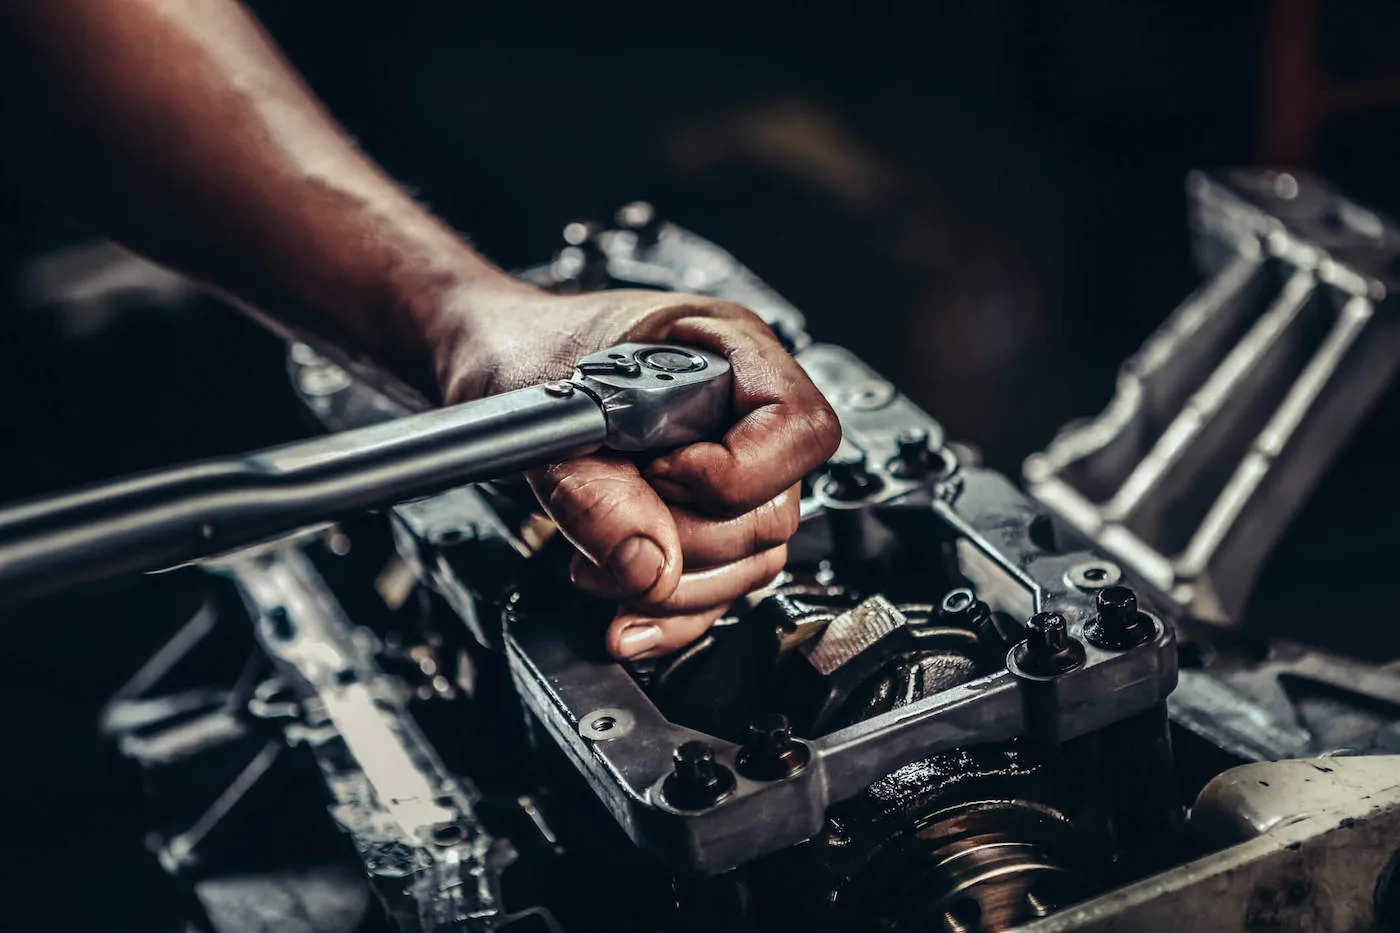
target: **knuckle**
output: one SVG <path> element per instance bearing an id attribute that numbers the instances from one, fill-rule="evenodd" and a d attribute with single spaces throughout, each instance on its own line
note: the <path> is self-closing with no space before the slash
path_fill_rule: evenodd
<path id="1" fill-rule="evenodd" d="M 749 553 L 758 553 L 786 543 L 796 533 L 800 519 L 799 504 L 794 497 L 786 494 L 756 509 Z"/>
<path id="2" fill-rule="evenodd" d="M 835 451 L 841 442 L 842 430 L 839 418 L 834 409 L 822 398 L 819 403 L 810 408 L 806 415 L 807 429 L 814 443 L 815 450 L 821 457 L 822 461 L 828 459 Z"/>
<path id="3" fill-rule="evenodd" d="M 547 511 L 558 521 L 567 524 L 602 521 L 621 505 L 616 483 L 604 477 L 576 472 L 569 472 L 560 477 L 551 491 L 546 504 Z"/>

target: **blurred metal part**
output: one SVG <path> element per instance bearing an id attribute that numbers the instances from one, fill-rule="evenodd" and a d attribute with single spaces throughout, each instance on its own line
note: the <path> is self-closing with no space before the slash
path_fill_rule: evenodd
<path id="1" fill-rule="evenodd" d="M 1023 928 L 1026 933 L 1107 933 L 1126 930 L 1208 930 L 1221 933 L 1267 929 L 1315 933 L 1356 933 L 1391 929 L 1400 912 L 1400 755 L 1283 761 L 1245 765 L 1221 774 L 1200 793 L 1192 815 L 1192 827 L 1206 845 L 1226 847 L 1186 864 L 1090 900 Z"/>
<path id="2" fill-rule="evenodd" d="M 46 313 L 58 314 L 65 333 L 79 339 L 100 334 L 113 317 L 132 305 L 143 304 L 166 308 L 184 308 L 201 294 L 199 287 L 189 279 L 133 254 L 110 241 L 98 240 L 69 246 L 37 258 L 25 265 L 15 284 L 15 300 L 20 307 L 44 308 Z"/>
<path id="3" fill-rule="evenodd" d="M 303 551 L 292 549 L 258 556 L 227 569 L 256 621 L 256 637 L 280 674 L 295 714 L 285 726 L 288 741 L 311 749 L 328 793 L 330 813 L 353 843 L 377 896 L 398 928 L 413 933 L 492 929 L 506 921 L 499 888 L 501 874 L 516 856 L 509 842 L 493 838 L 476 815 L 478 794 L 472 785 L 448 772 L 407 711 L 394 681 L 379 669 L 372 646 L 345 615 Z"/>
<path id="4" fill-rule="evenodd" d="M 619 211 L 620 229 L 582 231 L 573 228 L 585 225 L 570 224 L 564 233 L 567 244 L 557 261 L 522 271 L 519 275 L 529 282 L 558 292 L 598 286 L 650 288 L 707 295 L 740 304 L 756 313 L 791 351 L 798 352 L 810 344 L 803 315 L 725 250 L 687 230 L 657 220 L 650 206 L 638 201 Z M 600 269 L 604 274 L 601 283 L 594 277 Z M 586 254 L 580 248 L 585 242 L 589 248 Z"/>
<path id="5" fill-rule="evenodd" d="M 1392 666 L 1370 664 L 1293 643 L 1280 641 L 1272 644 L 1269 657 L 1256 663 L 1231 666 L 1222 665 L 1210 672 L 1184 671 L 1179 688 L 1168 701 L 1174 721 L 1242 759 L 1261 761 L 1317 755 L 1342 746 L 1375 755 L 1400 754 L 1400 671 Z"/>
<path id="6" fill-rule="evenodd" d="M 1209 277 L 1122 368 L 1114 398 L 1099 417 L 1066 428 L 1044 451 L 1027 458 L 1024 471 L 1030 494 L 1070 527 L 1087 536 L 1187 616 L 1221 625 L 1236 626 L 1252 586 L 1272 546 L 1400 365 L 1400 228 L 1311 178 L 1258 170 L 1189 177 L 1197 261 Z"/>

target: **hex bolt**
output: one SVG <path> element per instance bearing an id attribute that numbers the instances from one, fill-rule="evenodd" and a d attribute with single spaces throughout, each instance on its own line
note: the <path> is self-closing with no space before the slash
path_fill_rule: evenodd
<path id="1" fill-rule="evenodd" d="M 843 447 L 827 462 L 828 489 L 833 498 L 846 501 L 859 499 L 878 488 L 879 480 L 868 471 L 864 453 L 851 447 Z"/>
<path id="2" fill-rule="evenodd" d="M 1112 650 L 1123 650 L 1140 645 L 1152 639 L 1156 632 L 1156 627 L 1150 616 L 1139 609 L 1137 597 L 1130 587 L 1119 585 L 1112 585 L 1099 590 L 1096 595 L 1097 616 L 1085 626 L 1085 638 L 1097 646 Z"/>
<path id="3" fill-rule="evenodd" d="M 1068 630 L 1066 621 L 1061 614 L 1054 612 L 1043 612 L 1032 615 L 1027 624 L 1027 647 L 1031 655 L 1039 659 L 1049 658 L 1064 650 L 1068 641 Z"/>
<path id="4" fill-rule="evenodd" d="M 673 753 L 674 771 L 664 782 L 663 791 L 666 801 L 677 809 L 694 810 L 706 809 L 723 800 L 733 789 L 735 783 L 733 775 L 728 769 L 716 762 L 713 748 L 704 741 L 688 741 L 677 747 Z"/>
<path id="5" fill-rule="evenodd" d="M 1083 646 L 1068 633 L 1068 625 L 1064 616 L 1057 612 L 1050 611 L 1033 614 L 1026 622 L 1026 639 L 1013 650 L 1013 657 L 1017 665 L 1026 673 L 1038 676 L 1053 676 L 1067 672 L 1082 663 L 1084 656 Z"/>
<path id="6" fill-rule="evenodd" d="M 756 716 L 749 725 L 747 739 L 736 760 L 737 770 L 750 779 L 768 781 L 778 780 L 798 774 L 807 764 L 810 755 L 807 747 L 793 739 L 790 724 L 785 716 L 775 713 Z"/>
<path id="7" fill-rule="evenodd" d="M 1099 591 L 1096 600 L 1099 621 L 1109 630 L 1117 632 L 1123 631 L 1136 623 L 1139 610 L 1136 594 L 1127 586 L 1111 586 Z"/>
<path id="8" fill-rule="evenodd" d="M 897 455 L 889 464 L 891 473 L 901 478 L 917 478 L 923 476 L 939 467 L 938 456 L 931 448 L 929 431 L 921 426 L 903 429 L 896 437 Z"/>
<path id="9" fill-rule="evenodd" d="M 939 619 L 942 623 L 968 629 L 977 634 L 985 650 L 999 656 L 1005 652 L 1007 646 L 1003 636 L 994 622 L 989 606 L 977 598 L 973 590 L 964 587 L 951 590 L 944 596 L 939 609 Z"/>

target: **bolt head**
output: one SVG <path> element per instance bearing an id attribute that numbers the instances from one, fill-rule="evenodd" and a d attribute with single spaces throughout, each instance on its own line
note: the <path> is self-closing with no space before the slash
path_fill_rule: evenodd
<path id="1" fill-rule="evenodd" d="M 714 805 L 726 797 L 734 788 L 734 779 L 731 772 L 716 762 L 713 748 L 704 741 L 689 741 L 678 746 L 673 752 L 674 772 L 664 783 L 663 792 L 668 802 L 681 809 L 703 809 Z"/>
<path id="2" fill-rule="evenodd" d="M 1021 670 L 1027 674 L 1042 677 L 1059 675 L 1073 669 L 1083 663 L 1085 656 L 1083 646 L 1068 633 L 1068 626 L 1064 616 L 1057 612 L 1041 612 L 1030 617 L 1026 624 L 1026 640 L 1013 650 L 1012 657 Z"/>
<path id="3" fill-rule="evenodd" d="M 929 433 L 924 427 L 912 427 L 901 430 L 895 439 L 901 454 L 921 454 L 927 451 L 929 443 Z"/>
<path id="4" fill-rule="evenodd" d="M 776 713 L 756 716 L 750 723 L 747 740 L 738 755 L 736 764 L 740 773 L 752 779 L 766 781 L 781 780 L 792 776 L 803 770 L 809 759 L 809 752 L 806 746 L 793 740 L 791 728 L 787 717 Z"/>
<path id="5" fill-rule="evenodd" d="M 689 741 L 677 747 L 672 754 L 677 776 L 701 776 L 714 770 L 714 751 L 710 745 L 702 741 Z"/>
<path id="6" fill-rule="evenodd" d="M 779 755 L 791 745 L 791 728 L 787 718 L 781 714 L 773 713 L 756 716 L 749 725 L 747 747 L 760 754 Z"/>
<path id="7" fill-rule="evenodd" d="M 1099 590 L 1096 596 L 1097 616 L 1085 626 L 1085 637 L 1096 645 L 1113 650 L 1125 650 L 1150 641 L 1157 629 L 1149 616 L 1140 610 L 1136 594 L 1128 586 L 1112 585 Z"/>
<path id="8" fill-rule="evenodd" d="M 864 452 L 844 444 L 827 463 L 827 472 L 830 482 L 830 492 L 835 498 L 851 500 L 860 498 L 875 487 L 878 481 L 869 473 Z"/>
<path id="9" fill-rule="evenodd" d="M 1099 590 L 1096 597 L 1096 606 L 1101 624 L 1114 629 L 1125 629 L 1134 624 L 1139 610 L 1136 594 L 1127 586 L 1115 585 Z"/>
<path id="10" fill-rule="evenodd" d="M 1041 612 L 1031 616 L 1027 623 L 1027 648 L 1034 656 L 1049 656 L 1064 650 L 1068 643 L 1068 627 L 1065 619 L 1059 612 Z"/>

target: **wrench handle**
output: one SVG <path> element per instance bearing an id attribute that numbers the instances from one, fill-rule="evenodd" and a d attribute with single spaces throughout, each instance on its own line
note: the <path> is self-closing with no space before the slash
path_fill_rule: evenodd
<path id="1" fill-rule="evenodd" d="M 302 527 L 591 452 L 608 440 L 608 423 L 599 400 L 566 383 L 532 387 L 338 434 L 303 441 L 242 456 L 205 461 L 116 480 L 0 509 L 0 607 L 120 575 L 162 569 L 264 540 Z"/>

